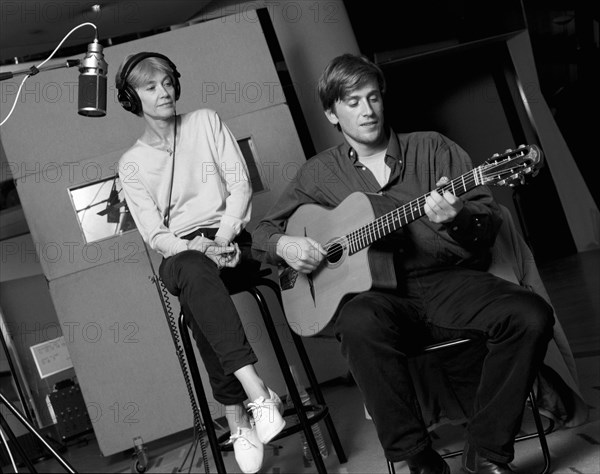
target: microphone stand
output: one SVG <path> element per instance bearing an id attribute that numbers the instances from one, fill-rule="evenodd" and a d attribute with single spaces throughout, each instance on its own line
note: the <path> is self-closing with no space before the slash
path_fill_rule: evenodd
<path id="1" fill-rule="evenodd" d="M 19 374 L 12 359 L 8 345 L 5 339 L 5 326 L 2 313 L 0 311 L 0 340 L 6 358 L 8 363 L 10 373 L 15 386 L 17 396 L 23 408 L 24 413 L 28 420 L 33 421 L 33 417 L 28 406 L 27 398 L 19 380 Z"/>
<path id="2" fill-rule="evenodd" d="M 4 404 L 25 427 L 33 435 L 40 441 L 58 462 L 64 467 L 67 472 L 74 474 L 77 473 L 71 465 L 56 452 L 45 439 L 19 411 L 1 392 L 0 394 L 0 403 Z M 31 472 L 37 472 L 33 466 L 32 462 L 27 457 L 23 449 L 20 445 L 18 440 L 12 431 L 1 412 L 0 415 L 0 424 L 2 428 L 7 434 L 21 456 L 23 461 L 27 466 Z M 8 444 L 5 448 L 9 449 Z"/>
<path id="3" fill-rule="evenodd" d="M 16 387 L 18 397 L 25 413 L 23 414 L 0 392 L 0 404 L 4 404 L 30 433 L 34 435 L 46 448 L 59 463 L 70 473 L 76 472 L 50 445 L 32 424 L 29 420 L 33 420 L 29 411 L 25 396 L 19 382 L 17 372 L 14 366 L 10 352 L 4 336 L 4 332 L 0 330 L 0 340 L 9 365 L 10 372 Z M 0 428 L 5 432 L 25 463 L 31 472 L 37 472 L 8 424 L 0 410 Z M 6 448 L 8 451 L 11 447 L 7 445 Z"/>
<path id="4" fill-rule="evenodd" d="M 9 71 L 0 73 L 0 81 L 10 79 L 16 76 L 21 75 L 27 74 L 31 76 L 38 74 L 39 72 L 56 69 L 63 68 L 67 68 L 80 65 L 81 60 L 77 59 L 73 59 L 69 60 L 66 60 L 66 62 L 57 64 L 40 67 L 32 66 L 30 68 L 17 71 Z"/>
<path id="5" fill-rule="evenodd" d="M 103 58 L 102 51 L 102 46 L 98 43 L 97 28 L 95 24 L 89 22 L 85 22 L 71 29 L 54 50 L 49 57 L 36 66 L 31 66 L 30 68 L 18 71 L 9 71 L 0 73 L 0 81 L 6 80 L 14 77 L 17 75 L 26 75 L 21 84 L 17 92 L 17 96 L 7 116 L 0 122 L 0 126 L 4 125 L 12 113 L 17 103 L 18 96 L 25 82 L 29 77 L 37 74 L 41 71 L 56 69 L 65 67 L 68 68 L 76 65 L 80 65 L 80 86 L 82 85 L 82 77 L 86 78 L 86 85 L 94 86 L 87 78 L 91 76 L 87 73 L 90 68 L 98 73 L 92 75 L 103 79 L 105 84 L 106 76 L 105 76 L 107 65 Z M 50 60 L 70 35 L 76 30 L 84 26 L 91 26 L 96 30 L 96 34 L 93 43 L 89 44 L 87 53 L 83 60 L 67 60 L 63 63 L 46 66 L 46 62 Z M 91 110 L 80 107 L 79 114 L 85 116 L 102 116 L 106 114 L 105 103 L 103 105 L 104 109 L 91 108 Z M 80 102 L 82 96 L 80 89 Z"/>

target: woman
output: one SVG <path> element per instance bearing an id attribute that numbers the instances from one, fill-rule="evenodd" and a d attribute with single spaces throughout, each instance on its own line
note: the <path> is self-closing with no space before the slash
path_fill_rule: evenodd
<path id="1" fill-rule="evenodd" d="M 180 95 L 179 72 L 167 57 L 157 53 L 138 53 L 127 58 L 115 74 L 119 101 L 125 109 L 143 118 L 146 128 L 141 136 L 119 161 L 119 175 L 129 209 L 144 240 L 164 257 L 158 271 L 169 292 L 178 297 L 187 322 L 192 331 L 208 373 L 214 398 L 225 406 L 225 415 L 230 429 L 236 460 L 243 473 L 257 472 L 262 464 L 264 446 L 283 429 L 285 422 L 281 415 L 283 408 L 280 398 L 266 386 L 255 370 L 256 357 L 246 338 L 239 316 L 229 294 L 230 290 L 249 276 L 260 264 L 250 258 L 251 235 L 243 229 L 250 219 L 252 191 L 245 162 L 235 139 L 216 112 L 206 108 L 177 116 L 176 103 Z M 248 416 L 244 403 L 247 399 L 252 418 Z"/>

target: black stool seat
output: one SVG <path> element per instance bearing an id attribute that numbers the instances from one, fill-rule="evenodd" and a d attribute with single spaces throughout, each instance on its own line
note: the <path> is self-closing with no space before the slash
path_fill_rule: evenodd
<path id="1" fill-rule="evenodd" d="M 298 422 L 285 427 L 275 440 L 303 431 L 312 454 L 317 472 L 323 474 L 327 472 L 311 426 L 323 420 L 340 463 L 345 463 L 347 459 L 326 403 L 300 336 L 289 331 L 307 377 L 316 403 L 312 405 L 303 405 L 269 309 L 265 299 L 258 287 L 267 287 L 274 292 L 283 313 L 283 306 L 279 286 L 272 280 L 266 277 L 271 273 L 271 269 L 264 269 L 248 282 L 247 286 L 230 291 L 231 296 L 245 291 L 252 295 L 258 306 L 281 371 L 293 406 L 285 410 L 284 416 L 294 415 L 298 417 Z M 230 435 L 229 431 L 217 438 L 210 410 L 195 357 L 193 346 L 183 312 L 181 312 L 178 322 L 182 343 L 188 363 L 204 425 L 218 473 L 226 473 L 221 452 L 233 450 L 232 443 L 228 442 Z"/>

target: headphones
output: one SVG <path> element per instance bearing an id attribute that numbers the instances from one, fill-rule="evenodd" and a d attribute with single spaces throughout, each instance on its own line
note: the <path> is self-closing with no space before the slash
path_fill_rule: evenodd
<path id="1" fill-rule="evenodd" d="M 129 75 L 135 66 L 143 60 L 150 57 L 155 57 L 164 60 L 172 70 L 175 93 L 175 100 L 179 100 L 181 89 L 179 79 L 180 75 L 174 63 L 168 58 L 162 54 L 149 52 L 142 52 L 134 55 L 124 64 L 119 77 L 119 81 L 117 85 L 118 92 L 117 99 L 124 109 L 133 113 L 138 116 L 142 110 L 142 106 L 141 101 L 136 91 L 127 81 Z"/>

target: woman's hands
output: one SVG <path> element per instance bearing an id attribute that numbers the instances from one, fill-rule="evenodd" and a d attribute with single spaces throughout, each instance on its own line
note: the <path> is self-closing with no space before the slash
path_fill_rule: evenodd
<path id="1" fill-rule="evenodd" d="M 218 269 L 227 268 L 232 268 L 238 265 L 241 255 L 239 247 L 237 243 L 230 243 L 219 237 L 216 237 L 213 241 L 203 236 L 197 236 L 188 243 L 188 249 L 193 250 L 197 250 L 203 253 L 216 264 Z"/>

